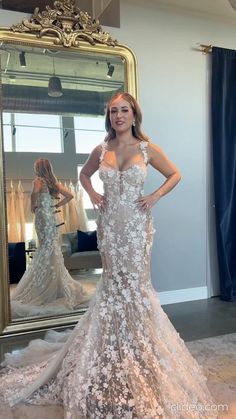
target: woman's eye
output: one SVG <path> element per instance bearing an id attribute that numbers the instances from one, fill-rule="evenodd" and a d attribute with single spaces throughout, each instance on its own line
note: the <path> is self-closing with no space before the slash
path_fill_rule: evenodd
<path id="1" fill-rule="evenodd" d="M 116 109 L 112 110 L 111 109 L 110 113 L 113 114 L 118 112 L 118 110 L 114 110 Z M 128 112 L 128 109 L 121 109 L 121 112 L 126 113 Z"/>

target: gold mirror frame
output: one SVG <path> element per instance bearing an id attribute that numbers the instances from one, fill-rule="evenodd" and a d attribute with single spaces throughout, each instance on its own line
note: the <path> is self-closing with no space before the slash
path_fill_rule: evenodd
<path id="1" fill-rule="evenodd" d="M 0 27 L 0 44 L 11 44 L 60 50 L 64 52 L 68 50 L 74 52 L 86 52 L 100 54 L 107 54 L 121 57 L 124 59 L 126 91 L 137 98 L 137 86 L 136 59 L 134 54 L 131 49 L 113 40 L 109 34 L 103 31 L 98 21 L 91 18 L 87 13 L 82 11 L 74 4 L 73 0 L 63 0 L 54 2 L 54 10 L 47 6 L 46 11 L 40 12 L 37 7 L 30 19 L 24 19 L 20 24 L 10 27 Z M 52 317 L 11 322 L 10 310 L 9 293 L 8 259 L 7 250 L 7 226 L 4 172 L 3 137 L 2 122 L 0 119 L 1 124 L 0 139 L 0 212 L 2 216 L 0 220 L 0 338 L 15 334 L 58 327 L 74 325 L 87 309 L 81 309 L 78 314 L 64 316 L 60 315 Z M 0 93 L 3 88 L 0 84 Z"/>

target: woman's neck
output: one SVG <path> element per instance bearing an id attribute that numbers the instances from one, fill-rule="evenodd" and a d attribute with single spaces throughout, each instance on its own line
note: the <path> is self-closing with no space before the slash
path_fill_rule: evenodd
<path id="1" fill-rule="evenodd" d="M 132 132 L 123 132 L 125 133 L 117 134 L 116 135 L 117 144 L 120 146 L 125 146 L 127 145 L 134 144 L 136 141 L 135 137 L 132 134 Z"/>

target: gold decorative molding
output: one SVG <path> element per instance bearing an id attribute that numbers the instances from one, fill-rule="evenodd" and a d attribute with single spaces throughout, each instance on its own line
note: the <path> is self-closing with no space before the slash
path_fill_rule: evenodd
<path id="1" fill-rule="evenodd" d="M 43 36 L 54 36 L 54 45 L 62 45 L 65 47 L 78 47 L 81 39 L 93 45 L 97 43 L 101 44 L 105 44 L 109 46 L 113 46 L 117 45 L 117 41 L 112 39 L 109 33 L 103 31 L 98 19 L 93 19 L 88 13 L 81 10 L 75 4 L 75 0 L 61 0 L 54 2 L 54 9 L 52 9 L 48 6 L 46 6 L 46 10 L 40 12 L 38 7 L 35 9 L 33 14 L 30 19 L 24 18 L 21 24 L 12 25 L 10 29 L 15 32 L 23 33 L 24 32 L 31 33 L 37 35 L 39 38 Z"/>

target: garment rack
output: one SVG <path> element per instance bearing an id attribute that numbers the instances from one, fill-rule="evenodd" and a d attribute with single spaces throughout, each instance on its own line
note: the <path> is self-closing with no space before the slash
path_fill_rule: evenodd
<path id="1" fill-rule="evenodd" d="M 29 178 L 19 178 L 12 177 L 8 178 L 5 178 L 6 181 L 32 181 L 36 178 L 35 177 Z M 59 181 L 67 181 L 76 182 L 80 180 L 77 178 L 58 178 Z"/>

